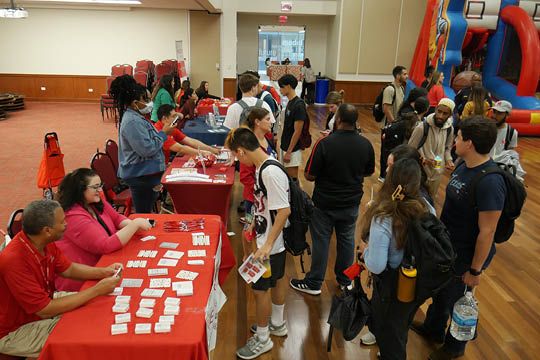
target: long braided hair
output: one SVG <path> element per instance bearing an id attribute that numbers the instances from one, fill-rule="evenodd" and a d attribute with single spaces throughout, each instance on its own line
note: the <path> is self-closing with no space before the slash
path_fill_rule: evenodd
<path id="1" fill-rule="evenodd" d="M 125 112 L 129 107 L 134 100 L 139 100 L 146 95 L 146 89 L 138 84 L 132 76 L 128 75 L 123 75 L 116 78 L 111 84 L 109 91 L 109 95 L 113 97 L 115 105 L 118 111 L 119 115 L 119 121 L 120 123 Z"/>

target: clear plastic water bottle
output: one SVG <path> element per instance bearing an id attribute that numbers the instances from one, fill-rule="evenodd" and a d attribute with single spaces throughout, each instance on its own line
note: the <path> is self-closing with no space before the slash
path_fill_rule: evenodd
<path id="1" fill-rule="evenodd" d="M 471 291 L 467 291 L 464 296 L 457 301 L 454 305 L 450 330 L 451 335 L 456 339 L 462 341 L 466 341 L 470 340 L 474 337 L 478 319 L 478 308 L 476 300 L 475 300 Z"/>

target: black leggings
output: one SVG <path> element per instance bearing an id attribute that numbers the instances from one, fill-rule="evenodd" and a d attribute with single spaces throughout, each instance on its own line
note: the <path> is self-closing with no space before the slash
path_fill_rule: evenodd
<path id="1" fill-rule="evenodd" d="M 417 310 L 421 304 L 415 301 L 408 303 L 403 303 L 397 300 L 396 290 L 397 284 L 397 271 L 391 271 L 392 273 L 383 275 L 383 280 L 374 276 L 373 289 L 373 295 L 371 301 L 372 314 L 369 324 L 369 329 L 375 336 L 381 354 L 380 359 L 385 360 L 407 360 L 406 347 L 408 339 L 408 331 L 411 323 Z M 388 269 L 384 272 L 388 273 Z"/>

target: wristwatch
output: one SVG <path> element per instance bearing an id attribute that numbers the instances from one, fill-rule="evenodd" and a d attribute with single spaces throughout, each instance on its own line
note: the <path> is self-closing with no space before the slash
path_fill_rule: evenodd
<path id="1" fill-rule="evenodd" d="M 478 276 L 481 275 L 482 271 L 482 270 L 479 271 L 472 268 L 469 269 L 470 274 L 474 276 Z"/>

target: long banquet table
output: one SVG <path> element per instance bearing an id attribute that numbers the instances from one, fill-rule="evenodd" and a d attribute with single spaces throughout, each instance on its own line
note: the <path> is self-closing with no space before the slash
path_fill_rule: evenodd
<path id="1" fill-rule="evenodd" d="M 208 358 L 208 343 L 215 344 L 215 337 L 217 329 L 217 314 L 224 300 L 224 296 L 217 282 L 221 248 L 219 246 L 222 223 L 220 217 L 215 215 L 184 215 L 138 214 L 132 217 L 147 217 L 156 220 L 156 225 L 151 231 L 135 235 L 121 250 L 103 256 L 96 266 L 107 266 L 118 261 L 126 265 L 128 260 L 141 260 L 137 256 L 140 250 L 159 250 L 156 258 L 144 258 L 148 263 L 146 268 L 124 268 L 122 278 L 144 279 L 141 287 L 124 287 L 122 295 L 131 295 L 129 312 L 131 316 L 127 334 L 111 335 L 111 326 L 115 321 L 115 313 L 111 312 L 116 296 L 100 296 L 72 312 L 64 314 L 49 337 L 40 355 L 39 360 L 53 360 L 128 359 L 132 360 L 161 359 L 186 359 L 203 360 Z M 179 270 L 194 271 L 200 273 L 193 282 L 194 295 L 181 297 L 180 312 L 175 318 L 170 333 L 154 333 L 154 324 L 163 313 L 165 297 L 176 297 L 176 293 L 170 288 L 166 288 L 163 297 L 157 298 L 153 316 L 149 319 L 136 317 L 142 290 L 149 287 L 148 269 L 158 268 L 157 264 L 168 249 L 158 247 L 163 242 L 179 243 L 177 250 L 186 252 L 175 267 L 168 267 L 168 275 L 151 278 L 171 278 L 172 282 L 185 281 L 175 277 Z M 164 221 L 193 219 L 205 217 L 204 230 L 196 230 L 210 236 L 210 246 L 193 246 L 191 232 L 166 232 L 163 228 Z M 206 249 L 205 265 L 187 265 L 189 249 Z M 152 323 L 152 334 L 134 334 L 135 323 Z M 141 238 L 152 234 L 156 239 L 143 242 Z M 95 281 L 87 281 L 82 289 L 95 285 Z"/>

